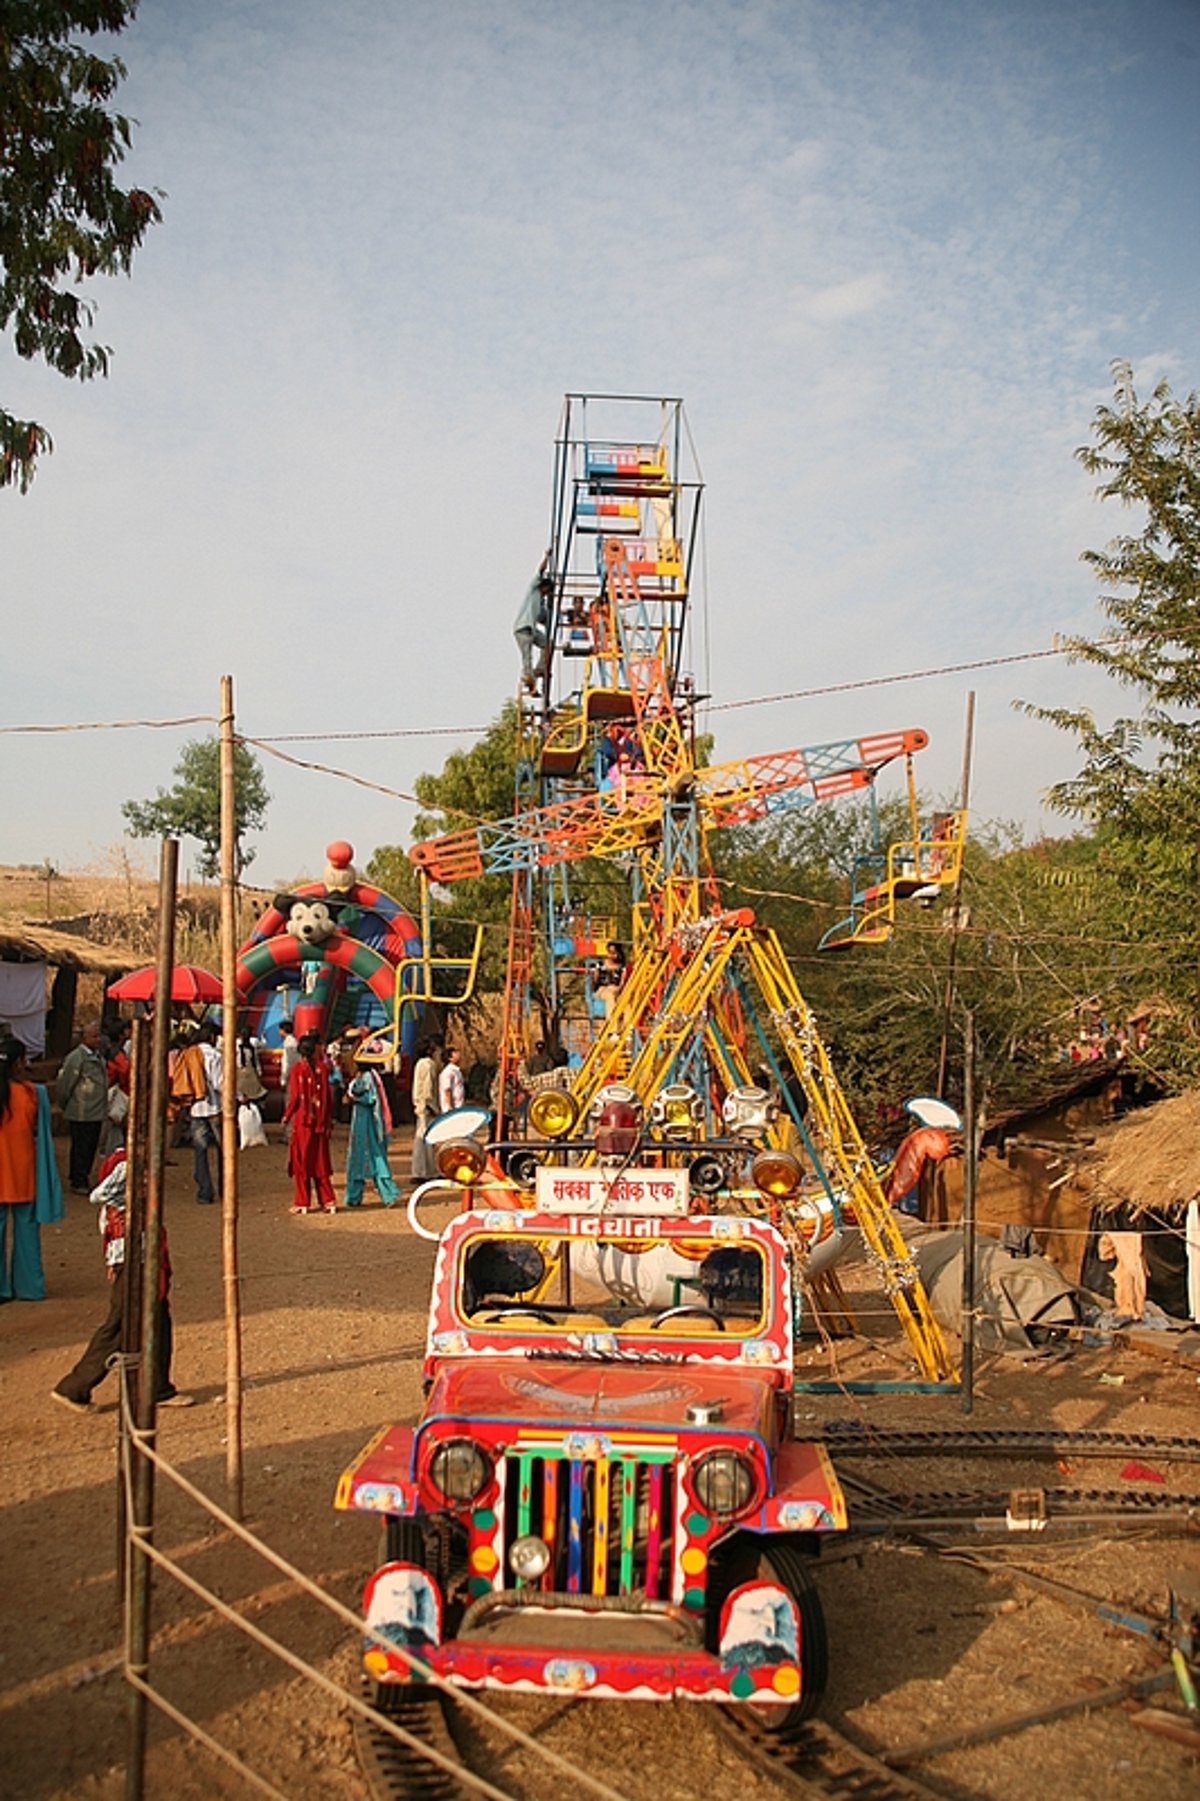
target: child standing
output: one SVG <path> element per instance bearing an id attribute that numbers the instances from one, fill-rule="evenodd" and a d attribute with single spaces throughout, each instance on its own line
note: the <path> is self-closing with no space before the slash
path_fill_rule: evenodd
<path id="1" fill-rule="evenodd" d="M 125 1150 L 121 1147 L 102 1166 L 100 1180 L 90 1197 L 99 1208 L 99 1222 L 107 1277 L 111 1285 L 109 1310 L 77 1363 L 51 1392 L 51 1398 L 75 1413 L 91 1412 L 91 1393 L 104 1380 L 112 1360 L 121 1350 L 127 1290 L 125 1255 Z M 193 1406 L 193 1397 L 175 1389 L 170 1375 L 173 1346 L 173 1328 L 169 1304 L 171 1268 L 165 1230 L 162 1234 L 158 1298 L 158 1406 Z"/>

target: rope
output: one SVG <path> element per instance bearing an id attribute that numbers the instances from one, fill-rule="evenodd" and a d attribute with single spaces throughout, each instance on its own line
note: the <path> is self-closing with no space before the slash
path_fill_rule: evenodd
<path id="1" fill-rule="evenodd" d="M 125 1680 L 193 1739 L 202 1744 L 223 1762 L 247 1780 L 255 1789 L 277 1801 L 290 1801 L 289 1797 L 269 1783 L 188 1716 L 184 1714 L 126 1665 Z"/>
<path id="2" fill-rule="evenodd" d="M 152 1436 L 140 1430 L 130 1417 L 127 1391 L 122 1390 L 121 1405 L 125 1413 L 130 1444 L 186 1496 L 357 1634 L 369 1636 L 384 1649 L 394 1652 L 399 1648 L 364 1626 L 362 1618 L 333 1597 L 246 1528 L 172 1466 L 153 1445 Z M 457 1688 L 413 1658 L 408 1659 L 431 1685 L 454 1699 L 456 1704 L 512 1739 L 515 1743 L 605 1801 L 629 1801 L 627 1797 L 575 1765 L 493 1711 L 468 1692 Z M 368 1705 L 262 1634 L 214 1595 L 211 1603 L 241 1630 L 259 1638 L 293 1666 L 377 1724 L 379 1717 Z M 172 1561 L 152 1543 L 141 1539 L 138 1546 L 155 1561 L 170 1566 Z M 422 1754 L 437 1762 L 439 1754 L 395 1728 L 401 1741 L 415 1743 Z M 198 1594 L 209 1594 L 175 1566 L 170 1571 Z M 511 1799 L 488 1786 L 480 1790 L 506 1801 Z M 127 1466 L 124 1477 L 130 1502 L 131 1477 Z M 457 1764 L 447 1766 L 462 1779 L 463 1772 Z M 483 1779 L 471 1779 L 479 1787 Z"/>
<path id="3" fill-rule="evenodd" d="M 176 1562 L 148 1540 L 141 1545 L 153 1562 L 256 1643 L 339 1701 L 348 1703 L 353 1711 L 378 1726 L 382 1717 L 389 1734 L 473 1789 L 495 1801 L 515 1801 L 510 1793 L 497 1788 L 484 1778 L 476 1776 L 455 1760 L 440 1752 L 394 1722 L 376 1714 L 369 1704 L 342 1687 L 254 1624 L 237 1614 L 216 1594 L 190 1575 Z M 256 1784 L 273 1796 L 278 1792 L 247 1771 Z M 245 1769 L 232 1753 L 221 1751 L 220 1755 L 240 1769 Z M 129 1673 L 133 1685 L 149 1694 L 148 1685 Z M 184 1724 L 185 1717 L 175 1712 L 175 1716 Z"/>

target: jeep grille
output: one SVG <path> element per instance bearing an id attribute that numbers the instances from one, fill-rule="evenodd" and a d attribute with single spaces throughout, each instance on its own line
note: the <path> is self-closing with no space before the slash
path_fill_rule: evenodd
<path id="1" fill-rule="evenodd" d="M 670 1459 L 578 1458 L 540 1453 L 511 1453 L 506 1457 L 504 1570 L 509 1546 L 516 1539 L 533 1533 L 547 1542 L 552 1557 L 540 1587 L 561 1593 L 625 1596 L 642 1590 L 648 1598 L 664 1598 L 670 1591 L 671 1541 L 675 1507 L 675 1469 Z"/>

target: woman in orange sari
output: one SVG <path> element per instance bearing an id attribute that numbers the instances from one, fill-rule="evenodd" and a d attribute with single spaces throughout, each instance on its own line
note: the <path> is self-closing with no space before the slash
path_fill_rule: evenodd
<path id="1" fill-rule="evenodd" d="M 0 1036 L 0 1300 L 41 1301 L 46 1295 L 40 1244 L 40 1226 L 63 1218 L 62 1190 L 53 1157 L 48 1096 L 27 1078 L 25 1046 L 13 1036 Z"/>

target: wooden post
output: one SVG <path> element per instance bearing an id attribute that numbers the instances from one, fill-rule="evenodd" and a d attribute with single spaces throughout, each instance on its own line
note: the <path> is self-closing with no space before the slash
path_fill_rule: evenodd
<path id="1" fill-rule="evenodd" d="M 234 707 L 232 676 L 220 678 L 220 900 L 222 1004 L 222 1262 L 225 1309 L 226 1381 L 226 1474 L 228 1511 L 239 1521 L 243 1518 L 242 1372 L 240 1281 L 238 1253 L 238 998 L 236 980 L 237 868 Z"/>
<path id="2" fill-rule="evenodd" d="M 172 1011 L 170 1000 L 173 973 L 179 842 L 165 838 L 161 845 L 157 960 L 151 1058 L 150 1136 L 147 1177 L 141 1298 L 142 1324 L 140 1371 L 135 1419 L 139 1434 L 154 1445 L 161 1318 L 158 1297 L 161 1263 L 167 1139 L 168 1053 Z M 126 1669 L 143 1681 L 147 1680 L 150 1636 L 151 1563 L 139 1546 L 153 1537 L 154 1466 L 132 1446 L 132 1488 L 131 1527 L 134 1554 L 130 1564 L 125 1642 Z M 148 1700 L 137 1688 L 130 1687 L 126 1790 L 127 1801 L 143 1801 Z"/>
<path id="3" fill-rule="evenodd" d="M 135 1356 L 141 1344 L 141 1280 L 150 1113 L 151 1065 L 151 1025 L 145 1018 L 133 1019 L 130 1052 L 130 1103 L 126 1126 L 125 1203 L 125 1259 L 117 1280 L 123 1284 L 121 1353 L 123 1360 Z M 127 1517 L 124 1474 L 128 1444 L 127 1417 L 124 1406 L 118 1406 L 117 1541 L 117 1603 L 122 1604 L 125 1597 Z M 137 1369 L 122 1361 L 129 1374 L 131 1402 L 135 1412 L 138 1404 Z"/>
<path id="4" fill-rule="evenodd" d="M 944 1100 L 948 1066 L 948 1057 L 955 987 L 957 954 L 961 924 L 961 900 L 965 854 L 965 843 L 960 858 L 952 896 L 953 924 L 950 940 L 943 1003 L 943 1020 L 936 1093 Z M 972 759 L 975 692 L 968 691 L 960 791 L 960 806 L 964 812 L 968 809 Z"/>
<path id="5" fill-rule="evenodd" d="M 975 1018 L 973 1010 L 968 1010 L 965 1017 L 963 1074 L 964 1092 L 964 1177 L 962 1219 L 963 1261 L 961 1300 L 962 1318 L 962 1412 L 969 1416 L 973 1410 L 973 1390 L 975 1330 L 976 1278 L 975 1272 L 977 1171 L 978 1167 L 978 1128 L 976 1098 L 976 1055 Z"/>
<path id="6" fill-rule="evenodd" d="M 59 964 L 52 982 L 50 1014 L 47 1024 L 46 1051 L 47 1056 L 66 1057 L 71 1047 L 78 976 L 78 971 L 74 968 Z"/>

